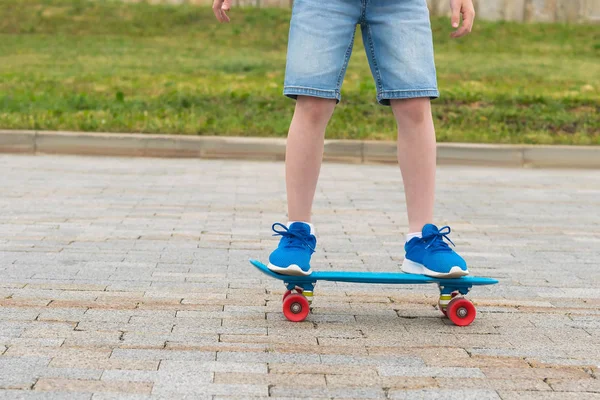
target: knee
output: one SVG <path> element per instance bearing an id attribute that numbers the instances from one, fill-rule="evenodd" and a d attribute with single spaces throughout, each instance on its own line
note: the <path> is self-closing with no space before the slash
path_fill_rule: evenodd
<path id="1" fill-rule="evenodd" d="M 392 100 L 391 104 L 395 117 L 399 124 L 408 124 L 419 125 L 430 120 L 431 118 L 431 109 L 430 100 L 427 98 L 413 98 L 415 99 Z"/>
<path id="2" fill-rule="evenodd" d="M 336 99 L 327 99 L 305 96 L 299 96 L 297 100 L 295 113 L 299 114 L 306 121 L 315 124 L 326 124 L 332 116 L 336 103 Z"/>

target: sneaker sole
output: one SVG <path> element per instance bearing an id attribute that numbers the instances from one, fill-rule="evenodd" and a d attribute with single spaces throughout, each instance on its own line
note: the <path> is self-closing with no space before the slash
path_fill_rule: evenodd
<path id="1" fill-rule="evenodd" d="M 468 270 L 464 270 L 457 266 L 453 266 L 448 273 L 442 273 L 430 270 L 423 265 L 407 259 L 405 259 L 402 265 L 402 271 L 406 273 L 423 275 L 432 277 L 437 278 L 458 278 L 469 274 Z"/>
<path id="2" fill-rule="evenodd" d="M 285 268 L 276 266 L 270 263 L 267 266 L 268 269 L 272 271 L 283 275 L 298 276 L 307 276 L 311 274 L 312 270 L 307 271 L 303 271 L 298 265 L 293 264 Z"/>

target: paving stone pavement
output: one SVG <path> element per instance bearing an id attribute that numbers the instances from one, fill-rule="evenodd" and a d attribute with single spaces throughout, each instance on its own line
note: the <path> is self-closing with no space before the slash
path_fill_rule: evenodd
<path id="1" fill-rule="evenodd" d="M 212 399 L 266 397 L 282 398 L 499 399 L 600 399 L 600 174 L 596 171 L 442 167 L 438 173 L 437 222 L 453 226 L 452 238 L 469 263 L 473 274 L 499 278 L 500 285 L 475 288 L 469 295 L 478 308 L 478 317 L 470 327 L 455 327 L 439 315 L 436 286 L 407 286 L 318 283 L 312 313 L 304 323 L 288 323 L 281 314 L 282 284 L 261 275 L 247 263 L 250 256 L 265 259 L 278 240 L 270 232 L 271 223 L 285 220 L 284 167 L 282 163 L 214 160 L 1 155 L 0 166 L 0 399 Z M 403 234 L 407 228 L 400 174 L 396 166 L 324 164 L 313 213 L 319 240 L 314 266 L 315 270 L 398 271 L 403 257 Z"/>

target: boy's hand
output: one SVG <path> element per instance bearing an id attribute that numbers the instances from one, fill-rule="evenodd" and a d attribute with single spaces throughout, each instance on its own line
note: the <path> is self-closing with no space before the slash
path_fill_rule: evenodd
<path id="1" fill-rule="evenodd" d="M 452 38 L 459 38 L 471 32 L 474 20 L 475 14 L 474 8 L 472 0 L 450 0 L 450 6 L 452 13 L 451 22 L 453 28 L 459 28 L 450 34 Z M 462 25 L 459 29 L 461 14 L 462 16 Z"/>
<path id="2" fill-rule="evenodd" d="M 231 6 L 231 0 L 214 0 L 213 7 L 213 11 L 216 17 L 220 22 L 225 23 L 230 22 L 230 18 L 227 16 L 226 12 L 230 10 Z"/>

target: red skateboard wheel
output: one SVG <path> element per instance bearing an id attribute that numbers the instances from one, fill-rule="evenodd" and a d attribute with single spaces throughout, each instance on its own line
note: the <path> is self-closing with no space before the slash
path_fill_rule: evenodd
<path id="1" fill-rule="evenodd" d="M 455 325 L 460 326 L 466 326 L 472 323 L 476 316 L 476 311 L 475 307 L 472 302 L 462 297 L 458 297 L 451 300 L 448 304 L 446 311 L 448 317 Z"/>
<path id="2" fill-rule="evenodd" d="M 310 310 L 308 301 L 304 295 L 300 294 L 294 293 L 287 296 L 283 302 L 283 313 L 286 318 L 290 321 L 295 322 L 300 322 L 304 320 L 308 315 Z"/>

